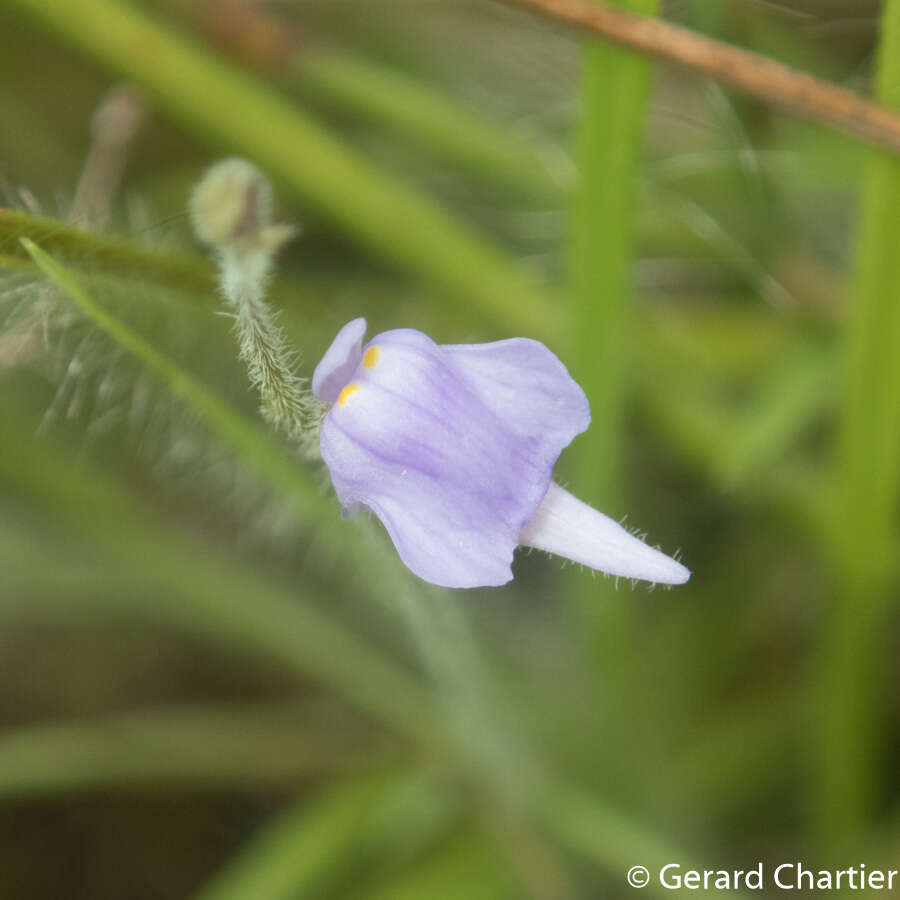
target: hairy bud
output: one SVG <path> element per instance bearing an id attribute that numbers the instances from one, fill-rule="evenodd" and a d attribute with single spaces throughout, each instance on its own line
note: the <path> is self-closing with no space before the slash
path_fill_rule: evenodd
<path id="1" fill-rule="evenodd" d="M 244 159 L 230 158 L 213 165 L 192 193 L 190 205 L 190 214 L 195 233 L 203 243 L 219 249 L 236 243 L 251 242 L 271 225 L 272 209 L 272 193 L 271 186 L 256 166 Z"/>
<path id="2" fill-rule="evenodd" d="M 290 348 L 273 312 L 265 300 L 265 287 L 273 266 L 274 254 L 298 232 L 294 226 L 272 223 L 272 192 L 270 184 L 256 166 L 243 159 L 233 158 L 214 164 L 193 192 L 190 203 L 191 220 L 197 237 L 216 251 L 220 270 L 220 288 L 234 315 L 240 355 L 247 365 L 251 382 L 260 392 L 262 413 L 272 423 L 285 429 L 307 447 L 315 447 L 321 413 L 320 406 L 297 373 L 295 365 L 297 354 Z"/>

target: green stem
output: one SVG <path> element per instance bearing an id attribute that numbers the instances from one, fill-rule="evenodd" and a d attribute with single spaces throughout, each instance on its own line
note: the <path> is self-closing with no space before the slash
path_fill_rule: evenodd
<path id="1" fill-rule="evenodd" d="M 217 286 L 215 266 L 199 258 L 167 251 L 163 253 L 149 249 L 120 238 L 95 234 L 69 226 L 59 221 L 8 208 L 0 208 L 0 244 L 12 258 L 27 262 L 27 257 L 18 244 L 20 238 L 26 238 L 41 244 L 48 252 L 73 262 L 93 264 L 112 274 L 126 274 L 135 278 L 146 278 L 166 286 L 184 289 L 194 289 L 213 295 Z"/>
<path id="2" fill-rule="evenodd" d="M 845 388 L 838 437 L 837 489 L 834 532 L 837 593 L 824 636 L 824 673 L 821 686 L 822 731 L 815 737 L 823 765 L 816 786 L 819 803 L 819 824 L 823 840 L 834 850 L 846 845 L 864 826 L 877 799 L 878 748 L 883 727 L 879 712 L 887 647 L 884 637 L 890 602 L 900 480 L 900 258 L 896 244 L 897 211 L 900 206 L 900 160 L 883 152 L 872 152 L 864 185 L 856 280 L 852 299 L 845 357 Z M 885 104 L 900 108 L 900 0 L 887 0 L 882 19 L 876 96 Z"/>
<path id="3" fill-rule="evenodd" d="M 574 202 L 570 251 L 571 309 L 570 319 L 574 343 L 573 374 L 591 400 L 592 425 L 588 432 L 577 439 L 568 463 L 579 497 L 617 519 L 625 513 L 622 502 L 624 415 L 627 386 L 625 372 L 629 334 L 630 261 L 640 153 L 651 72 L 651 64 L 621 49 L 599 42 L 588 43 L 583 50 L 582 96 L 577 149 L 580 183 Z M 622 603 L 589 579 L 580 578 L 570 581 L 579 618 L 587 623 L 586 635 L 592 643 L 605 633 L 618 644 L 608 618 Z M 633 11 L 655 14 L 658 0 L 630 0 L 622 4 Z"/>
<path id="4" fill-rule="evenodd" d="M 21 238 L 29 239 L 70 266 L 80 271 L 97 271 L 109 275 L 149 281 L 157 285 L 206 297 L 213 304 L 220 288 L 216 266 L 202 257 L 169 251 L 163 252 L 142 246 L 122 237 L 99 234 L 74 228 L 58 220 L 7 208 L 0 209 L 0 270 L 33 270 L 33 263 L 20 242 Z M 326 291 L 319 291 L 297 281 L 275 281 L 271 288 L 271 296 L 279 307 L 288 308 L 301 306 L 319 308 L 324 305 Z"/>
<path id="5" fill-rule="evenodd" d="M 229 146 L 244 155 L 330 218 L 337 226 L 383 258 L 433 282 L 502 319 L 516 314 L 530 323 L 527 330 L 539 337 L 554 332 L 554 318 L 536 279 L 509 261 L 501 250 L 469 231 L 436 205 L 394 181 L 348 150 L 317 122 L 255 80 L 162 26 L 130 5 L 114 0 L 8 0 L 120 75 L 146 88 L 163 108 L 187 128 L 212 143 Z"/>

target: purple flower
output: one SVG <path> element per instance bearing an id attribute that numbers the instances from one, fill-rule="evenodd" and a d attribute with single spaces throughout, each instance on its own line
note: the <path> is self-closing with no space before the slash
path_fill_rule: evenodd
<path id="1" fill-rule="evenodd" d="M 457 588 L 500 585 L 510 581 L 514 549 L 521 544 L 548 550 L 611 574 L 666 583 L 683 583 L 691 574 L 683 566 L 634 537 L 614 521 L 582 503 L 551 481 L 553 468 L 562 449 L 591 423 L 587 398 L 557 357 L 538 341 L 518 338 L 486 344 L 438 345 L 421 332 L 405 328 L 382 333 L 362 348 L 367 323 L 360 317 L 343 327 L 314 372 L 312 387 L 316 398 L 330 406 L 321 431 L 321 452 L 346 517 L 365 506 L 374 512 L 385 526 L 403 562 L 420 578 L 438 585 Z"/>

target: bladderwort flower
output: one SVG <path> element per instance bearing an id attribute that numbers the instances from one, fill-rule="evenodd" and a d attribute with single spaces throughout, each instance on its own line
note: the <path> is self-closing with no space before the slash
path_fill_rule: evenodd
<path id="1" fill-rule="evenodd" d="M 296 232 L 292 226 L 273 224 L 271 187 L 260 171 L 245 159 L 228 159 L 213 166 L 192 194 L 191 215 L 197 237 L 216 251 L 221 290 L 234 315 L 241 356 L 260 395 L 262 415 L 294 437 L 312 457 L 317 442 L 346 518 L 367 507 L 381 520 L 405 565 L 420 578 L 437 585 L 455 588 L 502 585 L 511 580 L 513 554 L 518 545 L 541 549 L 615 576 L 666 584 L 683 584 L 691 575 L 683 565 L 643 542 L 613 520 L 575 498 L 551 479 L 560 452 L 591 423 L 588 400 L 558 358 L 540 342 L 521 338 L 475 345 L 438 345 L 421 332 L 404 328 L 383 333 L 363 347 L 367 321 L 355 318 L 340 331 L 313 374 L 312 395 L 296 371 L 296 360 L 264 296 L 276 251 Z"/>
<path id="2" fill-rule="evenodd" d="M 523 337 L 483 344 L 439 345 L 419 331 L 404 329 L 383 332 L 363 347 L 367 323 L 360 317 L 343 326 L 314 372 L 312 388 L 317 400 L 330 407 L 321 426 L 320 450 L 347 518 L 366 506 L 381 520 L 406 567 L 425 581 L 452 589 L 502 585 L 511 580 L 513 554 L 518 545 L 541 549 L 615 576 L 667 584 L 685 583 L 691 574 L 682 564 L 641 541 L 618 523 L 575 498 L 552 480 L 554 466 L 562 450 L 591 423 L 588 400 L 560 360 L 543 344 Z"/>

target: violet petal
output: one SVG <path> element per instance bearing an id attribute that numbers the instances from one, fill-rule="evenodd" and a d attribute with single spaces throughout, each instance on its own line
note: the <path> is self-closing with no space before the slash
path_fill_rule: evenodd
<path id="1" fill-rule="evenodd" d="M 589 422 L 588 400 L 562 364 L 542 343 L 519 338 L 490 344 L 440 347 L 423 333 L 406 329 L 383 333 L 371 341 L 357 366 L 335 397 L 336 373 L 348 371 L 348 362 L 335 366 L 329 356 L 340 340 L 346 348 L 345 327 L 319 367 L 328 362 L 327 386 L 334 405 L 324 419 L 320 447 L 341 504 L 350 511 L 356 503 L 369 507 L 381 519 L 406 566 L 428 582 L 449 587 L 500 585 L 511 579 L 511 561 L 522 529 L 532 518 L 547 491 L 558 454 Z"/>
<path id="2" fill-rule="evenodd" d="M 312 390 L 315 397 L 323 403 L 332 404 L 336 402 L 342 389 L 352 377 L 362 358 L 361 344 L 367 328 L 366 318 L 357 318 L 345 325 L 339 332 L 315 369 L 312 380 Z"/>

